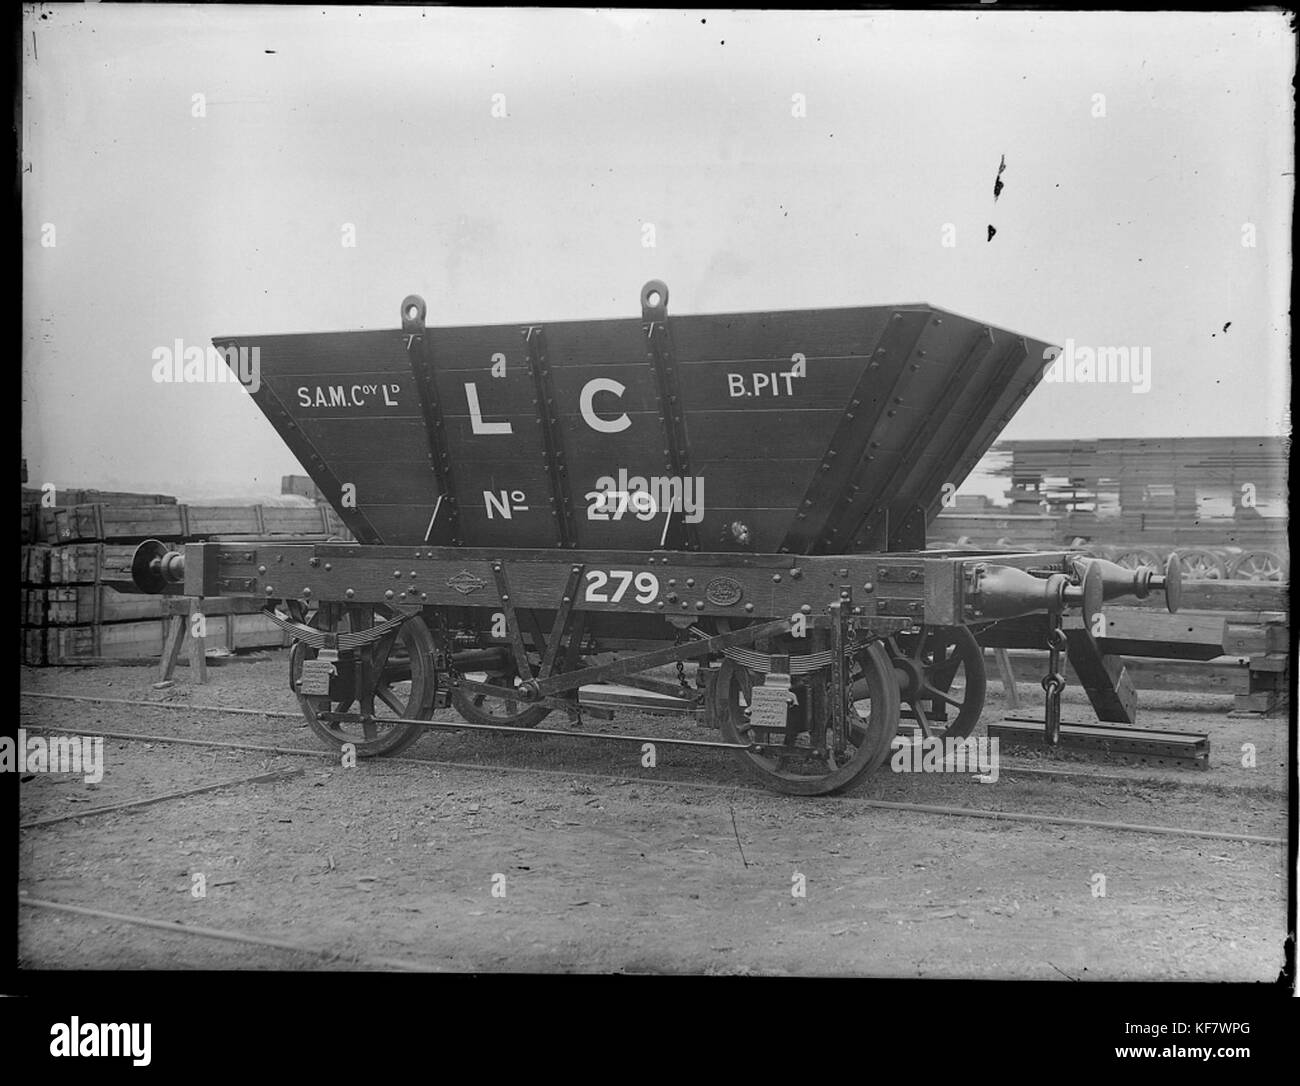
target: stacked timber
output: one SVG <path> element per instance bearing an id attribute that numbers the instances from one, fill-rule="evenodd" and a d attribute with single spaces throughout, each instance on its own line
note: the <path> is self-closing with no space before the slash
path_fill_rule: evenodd
<path id="1" fill-rule="evenodd" d="M 35 508 L 24 513 L 24 524 L 35 524 L 30 543 L 65 544 L 83 541 L 114 542 L 156 538 L 167 541 L 231 540 L 245 538 L 291 537 L 305 541 L 347 537 L 345 527 L 329 505 L 278 506 L 264 505 L 240 506 L 211 506 L 178 504 L 124 505 L 95 503 L 79 505 Z"/>
<path id="2" fill-rule="evenodd" d="M 1039 512 L 1044 503 L 1051 514 L 1092 513 L 1102 522 L 1114 516 L 1140 518 L 1141 531 L 1161 531 L 1208 521 L 1238 522 L 1237 528 L 1265 530 L 1264 522 L 1285 517 L 1289 441 L 1279 436 L 1113 439 L 1090 441 L 1015 441 L 1003 443 L 1000 453 L 1011 453 L 1012 512 Z"/>
<path id="3" fill-rule="evenodd" d="M 136 544 L 147 538 L 159 538 L 178 550 L 186 542 L 261 539 L 308 542 L 350 538 L 334 510 L 326 505 L 186 505 L 169 496 L 84 490 L 58 491 L 59 505 L 42 505 L 50 499 L 40 490 L 24 487 L 21 610 L 21 662 L 31 665 L 80 665 L 112 660 L 156 659 L 162 651 L 171 612 L 169 597 L 137 594 L 131 582 L 130 567 Z M 261 613 L 262 601 L 233 598 L 205 600 L 208 651 L 277 647 L 286 643 L 284 633 Z"/>
<path id="4" fill-rule="evenodd" d="M 1160 562 L 1175 549 L 1183 560 L 1184 577 L 1284 581 L 1287 573 L 1287 480 L 1289 439 L 1267 435 L 1250 437 L 1008 441 L 992 447 L 976 470 L 985 477 L 1010 476 L 1009 507 L 964 510 L 959 503 L 941 510 L 929 529 L 937 544 L 965 538 L 971 546 L 990 547 L 1002 540 L 1018 548 L 1071 546 L 1073 540 L 1084 540 L 1088 551 L 1132 566 Z"/>
<path id="5" fill-rule="evenodd" d="M 110 660 L 156 659 L 160 655 L 167 631 L 170 597 L 135 593 L 130 582 L 130 567 L 134 546 L 99 543 L 80 543 L 64 546 L 34 544 L 22 547 L 22 662 L 31 665 L 84 665 Z M 224 598 L 204 601 L 208 648 L 229 650 L 282 646 L 285 642 L 283 632 L 261 613 L 261 600 Z"/>

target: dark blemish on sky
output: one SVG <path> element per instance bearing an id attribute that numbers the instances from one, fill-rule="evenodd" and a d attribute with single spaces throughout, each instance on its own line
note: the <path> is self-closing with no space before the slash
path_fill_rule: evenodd
<path id="1" fill-rule="evenodd" d="M 1004 187 L 1001 177 L 1006 168 L 1005 154 L 1003 154 L 998 169 L 993 190 L 995 203 L 1000 195 Z"/>
<path id="2" fill-rule="evenodd" d="M 987 230 L 988 230 L 987 241 L 991 241 L 997 232 L 995 227 L 989 223 Z"/>

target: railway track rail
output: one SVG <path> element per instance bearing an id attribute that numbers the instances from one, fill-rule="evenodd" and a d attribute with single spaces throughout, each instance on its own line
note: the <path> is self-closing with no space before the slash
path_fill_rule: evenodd
<path id="1" fill-rule="evenodd" d="M 155 919 L 131 913 L 121 913 L 30 897 L 20 893 L 18 903 L 20 907 L 49 911 L 132 925 L 194 938 L 212 939 L 274 949 L 321 959 L 329 963 L 346 962 L 363 968 L 396 971 L 436 972 L 441 971 L 437 966 L 405 959 L 379 958 L 349 954 L 335 948 L 319 947 L 237 931 Z"/>
<path id="2" fill-rule="evenodd" d="M 1286 845 L 1284 837 L 1079 818 L 1041 814 L 868 799 L 852 795 L 826 797 L 827 802 L 917 814 L 1081 828 L 1270 845 Z M 388 756 L 373 765 L 398 764 L 550 777 L 594 779 L 612 782 L 633 781 L 665 787 L 769 795 L 768 790 L 758 785 L 685 780 L 678 777 L 580 771 L 531 766 L 513 766 L 401 756 Z M 31 723 L 30 729 L 124 741 L 234 750 L 338 761 L 337 751 L 126 732 L 92 731 Z M 300 715 L 284 711 L 152 702 L 143 700 L 24 691 L 22 697 L 57 702 L 106 704 L 129 707 L 301 720 Z M 1047 777 L 1087 785 L 1103 782 L 1133 785 L 1145 782 L 1169 785 L 1168 779 L 1091 774 L 1002 763 L 1001 772 L 1009 776 Z M 219 789 L 265 780 L 266 773 L 250 777 L 137 801 L 91 809 L 55 819 L 38 819 L 20 828 L 34 828 L 57 821 L 76 820 Z M 535 729 L 493 729 L 537 736 Z M 545 734 L 567 735 L 571 733 L 548 730 Z M 616 739 L 628 737 L 599 735 L 593 737 Z M 1199 787 L 1177 782 L 1173 787 Z"/>

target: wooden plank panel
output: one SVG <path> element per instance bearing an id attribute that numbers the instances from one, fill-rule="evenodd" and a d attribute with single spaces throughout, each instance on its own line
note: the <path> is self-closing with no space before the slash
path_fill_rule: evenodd
<path id="1" fill-rule="evenodd" d="M 96 540 L 102 538 L 102 527 L 96 514 L 99 507 L 94 505 L 81 506 L 53 509 L 56 539 L 60 542 L 66 542 L 80 540 Z M 49 510 L 42 510 L 42 516 Z"/>
<path id="2" fill-rule="evenodd" d="M 173 597 L 121 592 L 107 585 L 81 585 L 34 591 L 29 611 L 32 616 L 39 614 L 40 598 L 45 602 L 43 616 L 31 625 L 69 626 L 145 620 L 167 616 Z M 261 611 L 262 600 L 236 597 L 204 600 L 203 610 L 206 615 L 249 614 Z"/>
<path id="3" fill-rule="evenodd" d="M 591 408 L 597 416 L 608 421 L 616 420 L 621 414 L 644 412 L 657 414 L 658 406 L 653 370 L 643 353 L 642 357 L 632 364 L 617 366 L 608 365 L 596 367 L 557 366 L 552 369 L 552 382 L 559 414 L 569 417 L 580 417 L 583 391 L 591 381 L 608 380 L 623 386 L 621 390 L 594 390 L 591 394 Z M 688 409 L 691 402 L 685 399 Z"/>
<path id="4" fill-rule="evenodd" d="M 336 461 L 340 486 L 336 493 L 332 487 L 322 488 L 322 496 L 333 503 L 342 503 L 342 485 L 351 484 L 355 501 L 359 507 L 367 508 L 374 504 L 400 504 L 418 500 L 426 503 L 431 507 L 438 495 L 436 480 L 426 457 L 420 462 L 404 461 L 398 458 L 386 461 L 348 462 Z M 339 529 L 342 523 L 332 508 L 321 505 Z"/>
<path id="5" fill-rule="evenodd" d="M 1109 640 L 1146 642 L 1151 650 L 1144 655 L 1175 656 L 1175 652 L 1161 652 L 1162 648 L 1175 646 L 1188 649 L 1202 649 L 1209 652 L 1208 659 L 1232 650 L 1225 648 L 1226 623 L 1222 618 L 1164 614 L 1108 608 L 1104 612 L 1106 627 L 1105 638 Z"/>
<path id="6" fill-rule="evenodd" d="M 469 417 L 473 412 L 472 399 L 477 401 L 479 417 L 488 422 L 514 420 L 517 429 L 536 418 L 535 404 L 536 390 L 533 378 L 523 364 L 508 368 L 503 377 L 494 377 L 486 367 L 479 373 L 440 370 L 435 362 L 434 380 L 444 418 Z"/>
<path id="7" fill-rule="evenodd" d="M 391 373 L 371 370 L 336 373 L 314 377 L 295 376 L 287 377 L 267 376 L 263 380 L 295 418 L 329 419 L 336 418 L 385 420 L 421 417 L 419 402 L 413 381 L 408 377 L 397 378 Z"/>
<path id="8" fill-rule="evenodd" d="M 702 548 L 711 552 L 728 553 L 745 552 L 776 553 L 791 521 L 791 512 L 787 509 L 736 508 L 717 507 L 706 504 L 703 520 L 698 529 Z M 748 531 L 748 544 L 743 544 L 737 541 L 732 530 L 732 525 L 743 525 Z"/>
<path id="9" fill-rule="evenodd" d="M 250 506 L 229 507 L 209 506 L 188 506 L 188 527 L 191 536 L 200 536 L 216 533 L 256 533 L 260 530 L 259 517 L 256 507 Z"/>
<path id="10" fill-rule="evenodd" d="M 384 505 L 369 505 L 365 507 L 367 518 L 386 544 L 406 546 L 422 544 L 425 540 L 436 502 L 435 498 L 430 500 L 411 503 L 396 503 Z"/>
<path id="11" fill-rule="evenodd" d="M 263 530 L 267 535 L 301 535 L 324 534 L 328 533 L 328 523 L 321 506 L 305 507 L 285 507 L 263 506 L 262 510 Z"/>
<path id="12" fill-rule="evenodd" d="M 50 628 L 47 632 L 46 658 L 53 664 L 74 664 L 83 658 L 126 659 L 158 657 L 162 651 L 167 629 L 167 618 L 88 626 Z M 284 646 L 288 636 L 266 617 L 259 614 L 209 616 L 207 623 L 207 643 L 210 648 L 225 647 L 240 649 Z"/>
<path id="13" fill-rule="evenodd" d="M 135 549 L 133 545 L 115 544 L 82 543 L 53 548 L 50 553 L 49 570 L 49 583 L 55 585 L 92 583 L 109 580 L 129 582 L 131 561 Z M 177 549 L 178 543 L 168 549 Z"/>
<path id="14" fill-rule="evenodd" d="M 63 542 L 98 539 L 108 540 L 158 538 L 182 538 L 186 535 L 185 506 L 175 505 L 116 506 L 83 505 L 59 511 L 57 519 L 59 540 Z"/>
<path id="15" fill-rule="evenodd" d="M 764 414 L 794 410 L 831 410 L 841 414 L 849 405 L 849 398 L 869 360 L 864 356 L 821 358 L 808 363 L 806 377 L 791 376 L 791 364 L 786 359 L 783 369 L 774 369 L 769 361 L 702 362 L 680 368 L 680 383 L 689 423 L 694 410 L 752 412 Z M 763 426 L 779 425 L 781 431 L 770 436 L 778 447 L 786 426 L 766 417 Z"/>
<path id="16" fill-rule="evenodd" d="M 24 584 L 35 585 L 45 585 L 49 579 L 50 563 L 52 548 L 46 545 L 30 545 L 22 549 L 22 579 Z"/>
<path id="17" fill-rule="evenodd" d="M 762 442 L 755 440 L 755 428 L 764 426 L 764 421 L 739 411 L 693 411 L 688 414 L 686 428 L 693 459 L 768 461 L 774 459 L 806 459 L 820 456 L 826 447 L 828 427 L 833 428 L 841 417 L 842 411 L 788 410 L 788 425 L 782 428 L 779 441 Z M 603 469 L 605 464 L 624 465 L 638 452 L 663 464 L 663 429 L 656 412 L 628 412 L 631 425 L 620 433 L 597 433 L 580 418 L 561 416 L 562 431 L 571 464 Z M 762 433 L 773 434 L 769 428 Z"/>
<path id="18" fill-rule="evenodd" d="M 39 534 L 39 506 L 31 504 L 23 504 L 21 513 L 20 543 L 25 544 L 37 543 Z"/>
<path id="19" fill-rule="evenodd" d="M 33 630 L 23 630 L 21 635 L 22 657 L 22 663 L 31 666 L 43 666 L 47 660 L 47 632 L 44 628 Z"/>
<path id="20" fill-rule="evenodd" d="M 1250 625 L 1228 622 L 1224 640 L 1224 652 L 1247 655 L 1257 653 L 1286 652 L 1289 646 L 1289 627 L 1282 623 L 1269 623 L 1262 625 Z"/>
<path id="21" fill-rule="evenodd" d="M 1284 612 L 1289 610 L 1289 584 L 1218 581 L 1185 582 L 1182 593 L 1182 611 L 1261 611 Z M 1154 593 L 1144 600 L 1128 599 L 1123 601 L 1125 607 L 1149 610 L 1166 610 L 1163 593 Z"/>
<path id="22" fill-rule="evenodd" d="M 553 376 L 558 382 L 571 368 L 592 367 L 598 370 L 621 366 L 643 366 L 648 370 L 646 341 L 640 316 L 639 302 L 634 300 L 626 318 L 590 321 L 536 322 L 544 325 L 548 352 L 554 366 Z M 670 316 L 671 327 L 677 328 L 677 319 Z M 625 381 L 622 375 L 609 374 Z"/>
<path id="23" fill-rule="evenodd" d="M 428 461 L 429 451 L 422 417 L 407 416 L 382 419 L 382 423 L 372 419 L 347 417 L 327 420 L 303 419 L 298 422 L 302 432 L 327 462 L 342 460 L 358 463 L 397 461 Z"/>
<path id="24" fill-rule="evenodd" d="M 553 547 L 559 539 L 557 528 L 543 489 L 536 488 L 529 493 L 537 493 L 538 498 L 528 497 L 528 512 L 513 510 L 510 518 L 501 515 L 494 505 L 491 517 L 482 503 L 482 494 L 478 494 L 479 504 L 461 506 L 462 535 L 468 546 L 513 548 L 518 547 Z"/>
<path id="25" fill-rule="evenodd" d="M 375 374 L 383 374 L 400 381 L 410 373 L 403 337 L 398 329 L 310 334 L 297 334 L 218 337 L 213 342 L 218 348 L 258 346 L 262 380 L 298 375 L 305 379 L 299 383 L 305 385 L 314 377 L 353 373 L 359 370 Z M 395 303 L 394 318 L 398 317 Z"/>
<path id="26" fill-rule="evenodd" d="M 1217 693 L 1228 695 L 1247 692 L 1249 673 L 1244 661 L 1236 658 L 1221 657 L 1209 662 L 1157 659 L 1125 658 L 1125 670 L 1137 690 L 1163 690 Z M 1021 680 L 1036 687 L 1046 668 L 1047 653 L 1033 650 L 1010 650 L 1009 655 Z M 1067 662 L 1063 672 L 1071 685 L 1081 685 L 1078 676 Z M 1030 703 L 1041 707 L 1041 694 Z"/>
<path id="27" fill-rule="evenodd" d="M 701 360 L 749 360 L 790 361 L 797 352 L 811 358 L 867 355 L 893 311 L 910 307 L 864 307 L 707 315 L 674 316 L 670 307 L 669 318 L 679 359 L 685 364 Z"/>
<path id="28" fill-rule="evenodd" d="M 966 330 L 980 325 L 924 306 L 896 306 L 669 317 L 693 462 L 717 464 L 733 460 L 768 460 L 775 448 L 790 459 L 813 459 L 829 423 L 839 418 L 870 354 L 893 319 L 919 324 L 916 363 L 904 365 L 910 348 L 882 362 L 880 396 L 898 394 L 900 404 L 862 403 L 862 408 L 883 422 L 876 455 L 901 460 L 907 434 L 943 385 L 941 369 Z M 402 336 L 395 331 L 314 335 L 223 338 L 218 346 L 258 346 L 265 393 L 257 401 L 320 486 L 332 474 L 335 490 L 365 463 L 402 462 L 417 465 L 426 459 L 419 407 Z M 628 444 L 582 433 L 577 401 L 586 382 L 599 377 L 621 381 L 622 396 L 600 393 L 595 410 L 607 420 L 628 412 L 636 430 L 627 438 L 662 449 L 658 410 L 640 315 L 635 310 L 615 320 L 543 322 L 562 434 L 573 437 L 575 450 L 565 458 L 580 477 L 627 465 L 647 475 L 655 458 L 623 456 Z M 509 435 L 477 434 L 461 425 L 448 430 L 458 491 L 464 464 L 541 464 L 543 447 L 537 423 L 536 390 L 526 368 L 521 322 L 486 326 L 429 329 L 428 339 L 436 383 L 447 419 L 471 419 L 466 383 L 474 385 L 483 422 L 510 423 Z M 411 515 L 392 512 L 396 505 L 418 506 L 433 487 L 403 503 L 396 484 L 361 499 L 359 514 L 401 524 L 389 541 L 412 541 Z M 996 350 L 954 408 L 953 427 L 982 425 L 990 440 L 1002 421 L 967 418 L 998 370 Z M 1027 371 L 1022 366 L 995 402 L 995 414 L 1015 404 Z M 756 380 L 757 375 L 788 372 L 796 355 L 804 355 L 805 377 Z M 735 415 L 738 422 L 724 434 L 716 431 L 706 415 Z M 853 480 L 835 482 L 823 499 L 832 501 L 863 475 L 855 467 Z M 756 494 L 725 499 L 742 512 L 755 511 Z M 533 499 L 528 487 L 493 475 L 490 489 L 522 489 Z M 471 474 L 463 495 L 490 488 Z M 873 480 L 885 463 L 863 461 L 862 467 Z M 783 411 L 777 428 L 752 420 Z M 969 448 L 955 445 L 937 456 L 959 457 Z M 503 359 L 505 375 L 492 377 L 491 366 Z M 921 474 L 916 485 L 933 486 L 936 476 Z M 569 496 L 574 505 L 582 501 L 585 489 Z M 353 516 L 355 531 L 365 527 L 361 516 Z M 1012 346 L 1015 338 L 1004 332 L 1000 342 Z"/>

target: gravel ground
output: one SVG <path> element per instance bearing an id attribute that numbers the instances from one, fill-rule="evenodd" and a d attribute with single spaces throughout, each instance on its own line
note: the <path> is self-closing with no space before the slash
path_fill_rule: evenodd
<path id="1" fill-rule="evenodd" d="M 1005 754 L 999 782 L 985 786 L 964 775 L 879 773 L 845 798 L 800 799 L 754 789 L 728 752 L 659 747 L 656 768 L 642 768 L 640 747 L 568 739 L 430 733 L 405 753 L 410 761 L 372 760 L 347 769 L 297 720 L 23 698 L 23 725 L 282 745 L 322 752 L 314 758 L 108 739 L 104 779 L 95 785 L 69 775 L 25 774 L 20 790 L 23 822 L 279 770 L 298 775 L 23 830 L 19 893 L 37 899 L 284 940 L 303 950 L 250 946 L 33 907 L 19 909 L 19 967 L 43 969 L 362 969 L 411 967 L 455 971 L 712 973 L 1013 978 L 1274 980 L 1281 966 L 1285 928 L 1285 851 L 1282 846 L 1035 823 L 1002 822 L 874 808 L 863 800 L 907 802 L 1285 837 L 1287 721 L 1229 718 L 1230 697 L 1152 693 L 1143 697 L 1142 725 L 1209 733 L 1213 751 L 1208 772 Z M 154 690 L 154 671 L 141 667 L 23 670 L 22 690 L 297 712 L 286 682 L 286 653 L 271 653 L 211 667 L 207 686 L 192 686 L 183 667 L 171 689 Z M 711 734 L 690 719 L 631 713 L 583 727 L 704 738 Z M 1068 691 L 1065 719 L 1091 721 L 1086 701 Z M 983 725 L 1002 716 L 998 683 L 992 682 Z M 1016 767 L 1060 770 L 1056 777 L 1018 773 Z M 1241 764 L 1246 743 L 1254 746 L 1255 766 Z"/>

